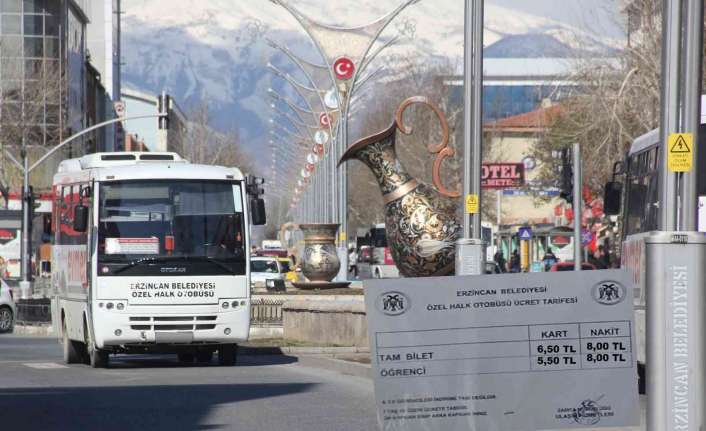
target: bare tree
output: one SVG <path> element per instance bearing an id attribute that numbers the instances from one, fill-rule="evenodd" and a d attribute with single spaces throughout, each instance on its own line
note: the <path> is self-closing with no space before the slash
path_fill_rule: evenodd
<path id="1" fill-rule="evenodd" d="M 174 141 L 179 143 L 173 149 L 178 153 L 194 163 L 229 166 L 237 167 L 245 173 L 254 173 L 255 166 L 249 154 L 243 149 L 236 131 L 231 131 L 224 133 L 217 131 L 212 125 L 208 103 L 204 101 L 199 104 L 187 115 L 189 121 L 180 139 Z"/>
<path id="2" fill-rule="evenodd" d="M 0 145 L 2 149 L 0 168 L 0 182 L 11 188 L 19 188 L 22 183 L 22 172 L 7 159 L 8 154 L 20 161 L 23 149 L 27 151 L 30 163 L 42 156 L 52 147 L 59 143 L 62 135 L 62 109 L 66 83 L 65 74 L 56 61 L 26 61 L 22 80 L 12 81 L 3 80 L 2 97 L 0 101 Z M 51 176 L 55 166 L 47 165 L 33 172 L 31 182 L 40 187 L 45 187 L 51 184 Z M 18 67 L 17 74 L 22 72 L 22 59 L 10 59 L 10 65 L 14 61 Z"/>
<path id="3" fill-rule="evenodd" d="M 556 182 L 557 178 L 554 168 L 557 162 L 552 157 L 552 151 L 577 143 L 581 145 L 585 183 L 595 191 L 600 190 L 604 182 L 609 178 L 614 162 L 622 159 L 634 138 L 658 126 L 659 116 L 661 33 L 660 0 L 635 0 L 629 2 L 625 9 L 631 31 L 629 43 L 617 57 L 608 59 L 588 58 L 578 61 L 571 79 L 579 85 L 580 90 L 572 97 L 562 102 L 562 111 L 541 138 L 534 152 L 535 159 L 542 162 L 540 174 L 541 179 Z"/>

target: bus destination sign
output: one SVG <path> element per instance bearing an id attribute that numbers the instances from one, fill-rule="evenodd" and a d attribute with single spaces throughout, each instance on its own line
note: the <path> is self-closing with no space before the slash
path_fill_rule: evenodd
<path id="1" fill-rule="evenodd" d="M 365 281 L 365 297 L 378 418 L 382 431 L 419 431 L 433 429 L 455 431 L 474 429 L 507 431 L 632 426 L 638 423 L 638 401 L 632 289 L 627 272 L 622 270 L 572 272 L 377 280 Z"/>

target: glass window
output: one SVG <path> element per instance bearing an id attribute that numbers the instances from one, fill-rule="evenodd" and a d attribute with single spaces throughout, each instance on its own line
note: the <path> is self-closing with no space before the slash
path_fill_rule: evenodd
<path id="1" fill-rule="evenodd" d="M 46 119 L 45 117 L 46 124 L 54 125 L 58 125 L 59 121 L 59 105 L 47 104 L 46 107 Z"/>
<path id="2" fill-rule="evenodd" d="M 39 37 L 24 37 L 24 53 L 25 57 L 29 58 L 36 57 L 40 58 L 43 57 L 43 38 Z"/>
<path id="3" fill-rule="evenodd" d="M 3 57 L 22 57 L 22 40 L 21 36 L 0 36 L 0 55 Z"/>
<path id="4" fill-rule="evenodd" d="M 3 81 L 8 80 L 18 80 L 23 78 L 22 70 L 22 59 L 7 58 L 3 58 L 0 62 L 0 76 Z"/>
<path id="5" fill-rule="evenodd" d="M 24 0 L 24 13 L 28 14 L 29 13 L 35 13 L 39 14 L 44 13 L 45 5 L 45 0 Z M 48 0 L 52 3 L 60 3 L 56 0 Z"/>
<path id="6" fill-rule="evenodd" d="M 42 60 L 26 60 L 25 63 L 25 68 L 24 73 L 25 79 L 40 79 L 42 74 Z"/>
<path id="7" fill-rule="evenodd" d="M 2 122 L 8 124 L 21 124 L 22 111 L 20 103 L 6 103 L 8 102 L 2 104 L 1 108 Z"/>
<path id="8" fill-rule="evenodd" d="M 278 268 L 276 260 L 251 260 L 251 272 L 266 273 L 278 273 Z"/>
<path id="9" fill-rule="evenodd" d="M 46 37 L 45 40 L 45 51 L 44 55 L 48 58 L 59 58 L 59 42 L 58 38 L 54 38 Z"/>
<path id="10" fill-rule="evenodd" d="M 21 0 L 0 0 L 0 12 L 6 12 L 21 13 Z"/>
<path id="11" fill-rule="evenodd" d="M 19 86 L 9 85 L 5 85 L 9 82 L 2 82 L 2 100 L 7 101 L 17 101 L 21 100 L 21 89 Z"/>
<path id="12" fill-rule="evenodd" d="M 59 26 L 58 19 L 56 15 L 45 15 L 45 35 L 54 36 L 59 36 Z"/>
<path id="13" fill-rule="evenodd" d="M 236 211 L 232 192 L 233 182 L 188 180 L 187 181 L 144 180 L 101 184 L 100 190 L 99 241 L 99 263 L 107 265 L 109 272 L 105 275 L 151 275 L 160 274 L 160 268 L 178 263 L 187 269 L 179 275 L 236 274 L 245 274 L 245 250 L 242 212 Z"/>
<path id="14" fill-rule="evenodd" d="M 43 35 L 43 15 L 24 15 L 24 35 Z"/>
<path id="15" fill-rule="evenodd" d="M 0 25 L 0 32 L 3 34 L 21 34 L 21 15 L 2 15 Z"/>

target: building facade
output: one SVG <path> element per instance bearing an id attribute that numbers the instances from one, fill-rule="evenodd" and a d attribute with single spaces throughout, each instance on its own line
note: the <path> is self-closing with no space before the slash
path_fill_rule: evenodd
<path id="1" fill-rule="evenodd" d="M 19 160 L 24 149 L 31 162 L 68 137 L 96 123 L 112 117 L 113 108 L 105 99 L 106 89 L 102 81 L 103 73 L 90 63 L 87 46 L 90 36 L 87 30 L 96 3 L 86 0 L 0 0 L 0 143 L 2 147 L 0 181 L 14 189 L 18 188 L 21 174 L 9 161 L 6 153 Z M 102 130 L 77 140 L 33 171 L 30 182 L 36 189 L 45 189 L 50 185 L 53 174 L 61 159 L 111 147 L 110 131 Z"/>

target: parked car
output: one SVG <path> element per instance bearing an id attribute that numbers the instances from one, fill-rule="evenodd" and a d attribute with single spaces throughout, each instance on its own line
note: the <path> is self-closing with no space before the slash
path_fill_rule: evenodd
<path id="1" fill-rule="evenodd" d="M 13 331 L 16 313 L 16 306 L 14 300 L 13 294 L 11 289 L 4 280 L 0 280 L 0 333 L 7 333 Z"/>
<path id="2" fill-rule="evenodd" d="M 281 268 L 282 273 L 284 273 L 286 281 L 291 282 L 296 282 L 298 278 L 296 271 L 292 262 L 290 258 L 278 258 Z"/>
<path id="3" fill-rule="evenodd" d="M 485 266 L 485 274 L 501 274 L 502 272 L 500 267 L 498 263 L 494 261 L 486 261 Z"/>
<path id="4" fill-rule="evenodd" d="M 567 271 L 574 271 L 574 261 L 564 261 L 566 262 L 561 262 L 553 264 L 550 269 L 550 272 Z M 581 265 L 582 270 L 597 270 L 596 266 L 592 264 L 584 261 Z"/>
<path id="5" fill-rule="evenodd" d="M 273 281 L 269 283 L 274 283 L 274 280 L 283 280 L 285 279 L 285 275 L 282 270 L 282 267 L 276 257 L 252 257 L 250 264 L 251 281 L 251 285 L 255 287 L 266 287 L 268 280 L 273 280 Z"/>

